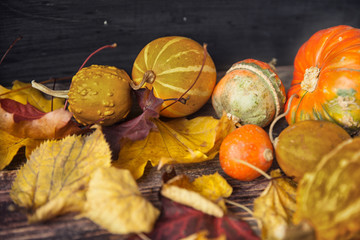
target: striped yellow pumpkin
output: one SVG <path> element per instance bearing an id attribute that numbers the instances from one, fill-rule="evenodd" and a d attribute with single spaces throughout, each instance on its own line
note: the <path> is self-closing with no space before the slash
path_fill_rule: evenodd
<path id="1" fill-rule="evenodd" d="M 132 71 L 132 79 L 136 84 L 140 84 L 144 77 L 150 78 L 154 81 L 143 86 L 153 90 L 156 97 L 163 99 L 171 99 L 179 97 L 190 88 L 190 89 L 183 98 L 187 99 L 186 104 L 178 102 L 167 108 L 165 107 L 174 101 L 165 101 L 161 108 L 165 108 L 160 114 L 166 117 L 181 117 L 189 115 L 200 109 L 210 98 L 216 82 L 216 68 L 209 54 L 207 55 L 205 64 L 199 78 L 194 86 L 191 88 L 198 75 L 202 66 L 204 58 L 204 49 L 200 44 L 193 40 L 185 37 L 175 36 L 169 36 L 156 39 L 147 44 L 141 51 L 135 60 Z"/>

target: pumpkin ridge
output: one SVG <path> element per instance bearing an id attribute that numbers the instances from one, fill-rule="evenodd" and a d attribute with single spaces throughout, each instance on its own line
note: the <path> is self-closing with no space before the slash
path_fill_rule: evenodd
<path id="1" fill-rule="evenodd" d="M 271 82 L 270 77 L 272 76 L 266 76 L 266 74 L 262 71 L 255 67 L 247 64 L 242 63 L 240 64 L 236 64 L 230 68 L 227 72 L 228 73 L 234 70 L 239 70 L 243 69 L 248 70 L 254 73 L 259 76 L 260 76 L 261 79 L 264 79 L 271 91 L 272 95 L 274 99 L 276 111 L 275 113 L 275 117 L 277 117 L 280 113 L 281 109 L 280 104 L 280 100 L 276 90 L 274 86 Z"/>
<path id="2" fill-rule="evenodd" d="M 184 92 L 188 90 L 180 87 L 177 87 L 173 85 L 171 85 L 161 81 L 156 81 L 156 84 L 160 85 L 165 88 L 173 90 L 177 92 L 183 93 Z M 207 96 L 207 93 L 203 91 L 197 91 L 194 89 L 190 89 L 187 93 L 187 95 L 200 95 Z M 154 89 L 156 88 L 155 86 Z"/>
<path id="3" fill-rule="evenodd" d="M 169 63 L 169 62 L 173 60 L 171 59 L 177 58 L 181 56 L 192 52 L 195 53 L 201 54 L 200 52 L 194 49 L 188 49 L 190 50 L 183 51 L 173 55 L 166 60 L 165 63 Z"/>
<path id="4" fill-rule="evenodd" d="M 168 74 L 172 74 L 182 72 L 197 72 L 201 69 L 202 65 L 190 65 L 187 67 L 180 67 L 169 69 L 157 74 L 157 76 L 162 76 Z M 202 72 L 211 73 L 216 72 L 212 67 L 208 65 L 204 65 Z"/>
<path id="5" fill-rule="evenodd" d="M 143 74 L 146 72 L 135 62 L 133 66 L 140 72 Z"/>
<path id="6" fill-rule="evenodd" d="M 144 61 L 146 69 L 149 69 L 148 64 L 148 50 L 150 45 L 146 45 L 144 49 L 143 55 L 144 59 Z"/>
<path id="7" fill-rule="evenodd" d="M 175 43 L 179 42 L 180 41 L 184 39 L 181 37 L 175 37 L 175 38 L 167 42 L 163 45 L 161 49 L 158 53 L 154 61 L 153 66 L 155 66 L 157 62 L 157 61 L 164 51 L 165 52 L 168 48 L 168 47 Z"/>

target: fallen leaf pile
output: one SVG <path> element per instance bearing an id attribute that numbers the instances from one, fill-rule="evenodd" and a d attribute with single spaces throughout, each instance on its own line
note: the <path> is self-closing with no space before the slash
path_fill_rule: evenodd
<path id="1" fill-rule="evenodd" d="M 101 127 L 96 125 L 84 132 L 73 119 L 71 113 L 64 109 L 64 102 L 56 98 L 53 102 L 46 99 L 37 90 L 29 88 L 21 82 L 14 82 L 14 88 L 21 90 L 3 95 L 0 99 L 0 131 L 1 137 L 0 156 L 0 168 L 5 168 L 12 160 L 20 148 L 25 147 L 27 161 L 18 171 L 10 192 L 10 197 L 18 207 L 24 210 L 30 223 L 45 221 L 70 212 L 77 213 L 77 217 L 85 217 L 114 234 L 131 234 L 135 237 L 145 233 L 150 237 L 162 234 L 165 224 L 177 224 L 180 219 L 187 221 L 181 224 L 184 229 L 180 236 L 172 226 L 172 239 L 236 239 L 241 236 L 247 239 L 259 239 L 248 224 L 229 215 L 224 200 L 232 194 L 232 188 L 219 173 L 200 177 L 192 181 L 184 174 L 177 175 L 162 185 L 161 192 L 163 196 L 161 211 L 154 207 L 149 201 L 142 197 L 135 180 L 143 175 L 145 165 L 150 161 L 152 165 L 161 167 L 168 164 L 180 164 L 200 162 L 215 158 L 224 137 L 235 128 L 225 116 L 220 119 L 204 116 L 188 120 L 184 118 L 165 122 L 159 118 L 160 107 L 163 101 L 154 97 L 150 90 L 144 89 L 136 91 L 139 103 L 144 113 L 135 118 L 111 127 Z M 200 225 L 193 226 L 192 221 L 201 221 Z M 5 93 L 10 90 L 1 87 L 1 91 Z"/>

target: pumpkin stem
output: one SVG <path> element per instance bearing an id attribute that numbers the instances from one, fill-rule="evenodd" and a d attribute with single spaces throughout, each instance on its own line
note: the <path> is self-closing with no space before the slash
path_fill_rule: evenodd
<path id="1" fill-rule="evenodd" d="M 154 72 L 151 70 L 149 70 L 144 73 L 143 78 L 139 85 L 136 85 L 134 81 L 132 80 L 130 81 L 130 85 L 133 90 L 138 90 L 146 83 L 152 84 L 155 80 L 156 76 Z"/>
<path id="2" fill-rule="evenodd" d="M 277 59 L 276 58 L 272 58 L 270 62 L 268 63 L 271 68 L 275 71 L 276 69 L 276 67 L 275 67 L 277 63 Z"/>
<path id="3" fill-rule="evenodd" d="M 184 97 L 185 94 L 191 90 L 194 85 L 195 85 L 199 78 L 202 72 L 206 62 L 207 54 L 207 44 L 203 44 L 204 53 L 203 62 L 199 72 L 196 78 L 192 84 L 181 96 L 177 98 L 177 100 L 171 103 L 160 110 L 160 112 L 171 106 L 177 102 Z"/>
<path id="4" fill-rule="evenodd" d="M 37 84 L 43 84 L 51 82 L 67 80 L 71 80 L 72 77 L 64 77 L 62 78 L 51 78 L 45 81 L 43 81 Z M 17 92 L 33 87 L 30 85 L 25 87 L 24 87 L 13 90 L 11 90 L 7 92 L 0 94 L 0 98 L 2 96 L 16 92 Z"/>
<path id="5" fill-rule="evenodd" d="M 269 136 L 271 141 L 273 145 L 276 145 L 276 141 L 274 141 L 273 135 L 273 131 L 274 127 L 278 120 L 284 117 L 290 112 L 290 108 L 292 101 L 294 97 L 298 98 L 299 96 L 297 94 L 293 94 L 289 99 L 289 101 L 287 105 L 287 108 L 286 112 L 283 113 L 276 117 L 271 124 L 269 128 Z"/>
<path id="6" fill-rule="evenodd" d="M 16 43 L 17 42 L 23 38 L 24 37 L 20 36 L 16 38 L 9 47 L 2 57 L 0 61 L 0 66 L 1 64 L 5 58 L 12 48 Z"/>
<path id="7" fill-rule="evenodd" d="M 33 88 L 38 90 L 46 94 L 54 97 L 63 98 L 68 98 L 68 94 L 69 90 L 54 90 L 49 88 L 42 84 L 34 82 L 36 81 L 32 79 L 31 84 Z"/>
<path id="8" fill-rule="evenodd" d="M 320 69 L 317 67 L 311 67 L 307 69 L 306 68 L 303 81 L 301 83 L 301 89 L 309 92 L 313 92 L 316 88 L 317 87 L 318 79 L 320 73 Z"/>

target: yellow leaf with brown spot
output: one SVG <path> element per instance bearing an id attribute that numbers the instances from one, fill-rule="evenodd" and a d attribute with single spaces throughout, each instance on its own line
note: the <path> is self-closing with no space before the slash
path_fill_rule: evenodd
<path id="1" fill-rule="evenodd" d="M 253 216 L 257 219 L 261 230 L 263 239 L 284 239 L 288 230 L 292 225 L 292 218 L 296 208 L 296 184 L 289 179 L 282 177 L 280 169 L 271 171 L 271 175 L 272 179 L 269 184 L 259 197 L 255 199 Z"/>
<path id="2" fill-rule="evenodd" d="M 88 190 L 86 195 L 87 199 L 83 213 L 83 215 L 90 219 L 110 232 L 116 234 L 140 233 L 143 232 L 148 233 L 152 230 L 156 220 L 161 212 L 151 204 L 151 203 L 141 196 L 141 194 L 134 179 L 129 171 L 125 169 L 112 168 L 101 168 L 96 171 L 90 181 Z"/>
<path id="3" fill-rule="evenodd" d="M 44 96 L 39 90 L 32 88 L 30 83 L 24 83 L 20 81 L 16 80 L 13 83 L 12 89 L 8 89 L 0 86 L 0 94 L 11 92 L 7 94 L 0 97 L 2 98 L 6 98 L 14 100 L 21 103 L 25 105 L 28 103 L 31 105 L 44 112 L 49 112 L 56 109 L 63 108 L 65 100 L 60 98 L 55 98 L 51 99 Z"/>
<path id="4" fill-rule="evenodd" d="M 26 209 L 29 222 L 37 222 L 47 220 L 59 215 L 69 212 L 82 210 L 84 204 L 86 191 L 91 174 L 98 168 L 103 167 L 109 167 L 111 163 L 111 153 L 108 145 L 101 131 L 97 130 L 89 136 L 70 136 L 58 141 L 48 141 L 44 142 L 31 153 L 30 159 L 18 172 L 10 193 L 12 200 L 19 206 Z"/>
<path id="5" fill-rule="evenodd" d="M 232 193 L 232 188 L 220 174 L 216 173 L 211 175 L 205 175 L 198 178 L 191 182 L 189 178 L 185 175 L 179 175 L 171 179 L 166 183 L 162 186 L 161 193 L 164 196 L 176 202 L 192 207 L 205 213 L 211 215 L 218 217 L 223 217 L 227 210 L 226 207 L 224 198 L 229 197 Z"/>
<path id="6" fill-rule="evenodd" d="M 233 123 L 224 115 L 220 120 L 209 116 L 199 117 L 189 120 L 183 118 L 170 121 L 164 122 L 156 118 L 150 119 L 156 126 L 149 133 L 145 139 L 137 141 L 127 141 L 122 147 L 119 154 L 119 158 L 113 164 L 114 167 L 129 169 L 136 180 L 143 175 L 144 169 L 149 160 L 153 166 L 177 163 L 192 163 L 205 161 L 214 158 L 218 152 L 221 143 L 225 136 L 234 129 Z"/>

